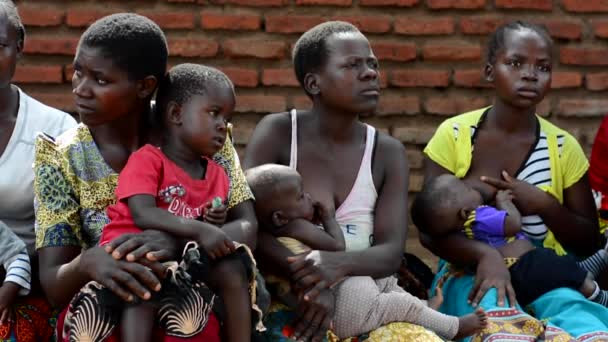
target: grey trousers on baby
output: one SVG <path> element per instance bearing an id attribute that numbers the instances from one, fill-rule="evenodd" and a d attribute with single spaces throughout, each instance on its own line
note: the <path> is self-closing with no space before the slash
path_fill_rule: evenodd
<path id="1" fill-rule="evenodd" d="M 336 290 L 334 322 L 334 331 L 340 339 L 359 335 L 370 331 L 392 322 L 406 322 L 416 324 L 428 329 L 447 339 L 452 339 L 458 331 L 459 322 L 457 317 L 445 315 L 428 307 L 425 302 L 403 290 L 397 283 L 397 277 L 388 277 L 375 280 L 370 277 L 359 277 L 348 277 L 336 286 Z"/>

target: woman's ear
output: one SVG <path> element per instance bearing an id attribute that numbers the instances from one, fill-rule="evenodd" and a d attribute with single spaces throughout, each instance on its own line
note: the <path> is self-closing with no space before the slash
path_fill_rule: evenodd
<path id="1" fill-rule="evenodd" d="M 287 224 L 289 221 L 282 211 L 278 210 L 279 211 L 274 211 L 271 216 L 271 219 L 274 226 L 278 228 L 283 226 Z"/>
<path id="2" fill-rule="evenodd" d="M 319 86 L 319 77 L 317 74 L 313 73 L 307 73 L 304 78 L 304 87 L 306 92 L 311 95 L 318 95 L 320 91 Z"/>
<path id="3" fill-rule="evenodd" d="M 494 68 L 492 64 L 488 63 L 487 62 L 484 68 L 484 76 L 486 81 L 489 82 L 493 82 L 494 80 Z"/>
<path id="4" fill-rule="evenodd" d="M 150 75 L 139 81 L 138 90 L 138 97 L 141 99 L 146 99 L 152 96 L 157 87 L 158 83 L 158 81 L 156 77 Z"/>
<path id="5" fill-rule="evenodd" d="M 167 113 L 167 121 L 172 124 L 179 125 L 183 124 L 182 123 L 182 110 L 181 105 L 174 101 L 170 101 L 168 104 L 166 109 Z"/>

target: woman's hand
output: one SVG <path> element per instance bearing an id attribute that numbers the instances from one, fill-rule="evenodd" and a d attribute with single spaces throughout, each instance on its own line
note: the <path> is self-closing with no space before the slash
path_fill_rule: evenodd
<path id="1" fill-rule="evenodd" d="M 510 176 L 506 171 L 502 171 L 503 180 L 497 179 L 492 177 L 482 176 L 481 180 L 490 185 L 502 190 L 510 190 L 512 194 L 514 203 L 523 216 L 542 213 L 545 207 L 546 208 L 550 206 L 555 199 L 549 194 L 543 191 L 537 187 L 529 183 L 517 179 Z"/>
<path id="2" fill-rule="evenodd" d="M 342 260 L 338 255 L 338 253 L 313 250 L 309 252 L 290 257 L 288 259 L 292 276 L 292 282 L 295 286 L 297 290 L 303 292 L 303 299 L 306 301 L 312 300 L 318 296 L 321 290 L 329 288 L 337 283 L 346 276 L 342 267 Z"/>
<path id="3" fill-rule="evenodd" d="M 170 260 L 174 260 L 178 258 L 179 254 L 179 242 L 168 234 L 154 230 L 144 230 L 143 232 L 135 234 L 125 234 L 120 236 L 113 240 L 104 247 L 106 252 L 111 254 L 117 261 L 124 258 L 128 261 L 138 261 L 144 258 L 154 262 Z"/>
<path id="4" fill-rule="evenodd" d="M 94 247 L 82 252 L 79 266 L 80 272 L 88 275 L 90 279 L 96 281 L 109 289 L 125 301 L 129 302 L 134 300 L 134 296 L 137 296 L 144 300 L 150 299 L 151 295 L 150 291 L 159 291 L 161 287 L 160 279 L 165 272 L 165 267 L 158 262 L 152 262 L 143 258 L 138 262 L 132 262 L 116 259 L 111 256 L 101 247 Z"/>
<path id="5" fill-rule="evenodd" d="M 497 300 L 497 305 L 502 307 L 505 303 L 505 294 L 508 299 L 510 306 L 514 307 L 516 303 L 516 298 L 514 290 L 511 283 L 510 274 L 501 255 L 497 251 L 496 253 L 488 254 L 479 261 L 474 279 L 475 282 L 468 297 L 468 301 L 473 307 L 477 306 L 490 288 L 495 287 L 498 293 Z"/>
<path id="6" fill-rule="evenodd" d="M 296 311 L 297 315 L 294 325 L 294 338 L 298 341 L 306 341 L 310 340 L 316 342 L 322 341 L 325 337 L 329 329 L 331 329 L 331 324 L 333 317 L 335 301 L 333 293 L 327 289 L 322 291 L 314 299 L 307 301 L 301 301 Z"/>

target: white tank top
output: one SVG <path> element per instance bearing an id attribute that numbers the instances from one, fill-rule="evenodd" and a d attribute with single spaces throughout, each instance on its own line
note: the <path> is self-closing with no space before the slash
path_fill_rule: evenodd
<path id="1" fill-rule="evenodd" d="M 363 250 L 369 248 L 373 243 L 374 212 L 377 198 L 377 192 L 373 181 L 371 164 L 374 147 L 375 128 L 366 124 L 367 129 L 366 142 L 366 146 L 358 174 L 352 189 L 344 201 L 336 211 L 336 220 L 342 229 L 345 239 L 347 251 L 354 251 Z M 290 163 L 290 167 L 297 170 L 297 111 L 294 109 L 290 111 L 292 125 Z"/>

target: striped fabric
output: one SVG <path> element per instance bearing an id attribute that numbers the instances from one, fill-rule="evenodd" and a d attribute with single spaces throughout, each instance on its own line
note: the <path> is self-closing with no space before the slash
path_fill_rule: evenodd
<path id="1" fill-rule="evenodd" d="M 20 253 L 14 256 L 8 260 L 4 265 L 6 272 L 6 276 L 4 282 L 11 282 L 15 283 L 21 287 L 18 294 L 23 296 L 29 294 L 31 287 L 31 269 L 30 260 L 25 247 Z"/>

